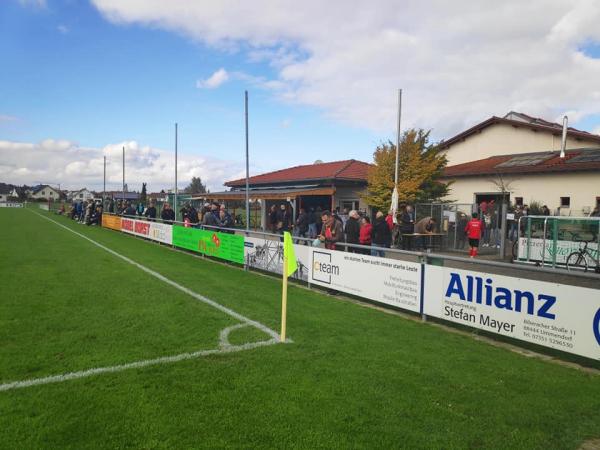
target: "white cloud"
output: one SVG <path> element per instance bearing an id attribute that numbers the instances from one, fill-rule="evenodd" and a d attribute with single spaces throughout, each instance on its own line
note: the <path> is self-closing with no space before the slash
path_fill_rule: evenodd
<path id="1" fill-rule="evenodd" d="M 198 80 L 196 84 L 198 88 L 214 89 L 218 87 L 229 80 L 229 75 L 224 68 L 220 68 L 211 75 L 211 76 L 204 80 Z"/>
<path id="2" fill-rule="evenodd" d="M 62 24 L 57 26 L 57 30 L 62 34 L 66 34 L 70 31 L 68 27 L 65 25 Z"/>
<path id="3" fill-rule="evenodd" d="M 126 181 L 131 189 L 141 189 L 141 182 L 147 182 L 150 190 L 169 189 L 173 187 L 174 177 L 174 158 L 171 152 L 148 146 L 143 146 L 135 141 L 128 141 L 107 145 L 102 148 L 81 147 L 72 141 L 47 139 L 38 143 L 29 143 L 0 140 L 0 181 L 9 183 L 34 185 L 39 182 L 60 183 L 62 187 L 75 189 L 84 186 L 101 191 L 103 179 L 103 157 L 107 156 L 107 189 L 119 189 L 122 182 L 122 150 L 125 146 Z M 178 158 L 178 177 L 180 188 L 184 188 L 193 176 L 199 176 L 212 191 L 223 190 L 222 182 L 238 178 L 243 164 L 208 157 L 187 155 L 179 153 Z"/>
<path id="4" fill-rule="evenodd" d="M 120 0 L 92 0 L 105 17 L 116 23 L 138 23 L 170 30 L 215 47 L 244 49 L 249 62 L 268 62 L 278 74 L 273 92 L 280 100 L 318 107 L 337 120 L 375 130 L 394 130 L 396 110 L 396 88 L 404 88 L 404 125 L 434 127 L 436 136 L 445 136 L 494 114 L 499 115 L 514 109 L 541 117 L 554 118 L 566 111 L 581 119 L 600 112 L 600 60 L 590 58 L 579 50 L 583 45 L 600 40 L 600 3 L 596 0 L 545 0 L 489 2 L 474 0 L 402 2 L 387 0 L 369 3 L 356 0 L 304 1 L 300 3 L 291 0 L 242 2 L 231 0 L 210 3 L 184 0 L 124 2 Z"/>

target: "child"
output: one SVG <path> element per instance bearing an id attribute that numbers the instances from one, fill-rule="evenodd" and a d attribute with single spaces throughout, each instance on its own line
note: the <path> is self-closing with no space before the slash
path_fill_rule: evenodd
<path id="1" fill-rule="evenodd" d="M 472 215 L 472 219 L 467 223 L 465 230 L 469 241 L 470 251 L 470 258 L 474 258 L 477 254 L 482 231 L 482 222 L 478 218 L 478 213 L 474 212 Z"/>

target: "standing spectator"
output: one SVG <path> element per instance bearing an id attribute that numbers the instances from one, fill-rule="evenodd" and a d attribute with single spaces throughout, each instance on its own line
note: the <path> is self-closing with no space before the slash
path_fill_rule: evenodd
<path id="1" fill-rule="evenodd" d="M 366 246 L 370 246 L 372 242 L 372 225 L 368 216 L 362 217 L 359 238 L 359 244 Z M 360 253 L 369 254 L 369 250 L 365 249 L 361 249 Z"/>
<path id="2" fill-rule="evenodd" d="M 378 210 L 376 217 L 372 230 L 372 246 L 371 255 L 376 256 L 385 257 L 385 253 L 383 250 L 379 250 L 376 248 L 389 248 L 391 240 L 391 232 L 386 220 L 382 212 Z"/>
<path id="3" fill-rule="evenodd" d="M 322 219 L 322 209 L 319 205 L 316 209 L 315 214 L 315 220 L 317 232 L 317 237 L 320 232 L 322 228 L 323 224 Z"/>
<path id="4" fill-rule="evenodd" d="M 483 214 L 483 243 L 482 247 L 489 247 L 490 245 L 490 241 L 492 226 L 492 216 L 489 210 L 487 212 Z"/>
<path id="5" fill-rule="evenodd" d="M 149 204 L 148 208 L 145 210 L 144 215 L 148 220 L 154 222 L 156 218 L 157 213 L 155 205 L 153 201 L 152 200 Z"/>
<path id="6" fill-rule="evenodd" d="M 230 229 L 233 228 L 234 226 L 234 222 L 232 217 L 227 211 L 224 204 L 220 205 L 218 221 L 219 227 L 224 228 Z M 232 232 L 234 231 L 230 230 L 229 233 L 234 233 Z"/>
<path id="7" fill-rule="evenodd" d="M 328 211 L 323 211 L 321 218 L 323 225 L 320 235 L 318 237 L 320 241 L 325 243 L 325 247 L 330 250 L 336 250 L 336 243 L 343 239 L 343 231 L 341 221 L 335 220 L 333 214 Z"/>
<path id="8" fill-rule="evenodd" d="M 192 203 L 188 204 L 188 217 L 192 227 L 197 227 L 199 223 L 199 216 L 198 212 Z"/>
<path id="9" fill-rule="evenodd" d="M 342 223 L 343 228 L 345 229 L 346 224 L 348 219 L 349 219 L 349 212 L 347 208 L 344 208 L 341 214 L 338 214 L 340 219 Z M 339 209 L 338 207 L 338 211 L 339 213 Z"/>
<path id="10" fill-rule="evenodd" d="M 115 210 L 115 204 L 114 199 L 111 198 L 109 202 L 108 208 L 108 212 L 112 214 L 114 214 Z"/>
<path id="11" fill-rule="evenodd" d="M 480 202 L 479 208 L 481 212 L 482 215 L 486 213 L 487 208 L 488 204 L 485 200 L 484 200 Z"/>
<path id="12" fill-rule="evenodd" d="M 165 224 L 172 224 L 175 219 L 175 214 L 173 210 L 170 206 L 169 203 L 164 203 L 164 205 L 161 214 L 161 218 Z"/>
<path id="13" fill-rule="evenodd" d="M 142 216 L 144 212 L 145 208 L 143 203 L 141 202 L 140 201 L 137 205 L 136 211 L 137 215 Z"/>
<path id="14" fill-rule="evenodd" d="M 91 215 L 89 220 L 88 225 L 100 225 L 102 221 L 102 206 L 98 205 L 95 209 L 93 213 Z"/>
<path id="15" fill-rule="evenodd" d="M 203 218 L 203 225 L 209 228 L 215 228 L 220 226 L 220 217 L 219 206 L 215 204 L 210 204 L 210 211 L 205 214 Z"/>
<path id="16" fill-rule="evenodd" d="M 278 218 L 277 220 L 278 213 L 276 205 L 272 205 L 270 209 L 269 216 L 269 227 L 271 232 L 275 233 L 277 232 L 277 228 Z"/>
<path id="17" fill-rule="evenodd" d="M 465 231 L 469 240 L 470 252 L 470 258 L 474 258 L 478 252 L 479 242 L 481 238 L 482 226 L 483 225 L 476 212 L 472 213 L 472 219 L 468 222 L 466 228 L 465 226 Z"/>
<path id="18" fill-rule="evenodd" d="M 128 202 L 127 201 L 125 210 L 123 211 L 123 215 L 126 216 L 135 216 L 136 214 L 136 209 L 132 206 L 130 202 Z"/>
<path id="19" fill-rule="evenodd" d="M 412 246 L 412 237 L 414 237 L 409 235 L 414 234 L 414 225 L 415 225 L 413 209 L 411 205 L 406 205 L 400 217 L 400 229 L 402 236 L 402 249 L 407 250 L 411 250 Z"/>
<path id="20" fill-rule="evenodd" d="M 542 208 L 542 215 L 545 216 L 550 216 L 550 211 L 547 205 L 543 205 Z"/>
<path id="21" fill-rule="evenodd" d="M 514 218 L 511 222 L 510 227 L 509 239 L 512 243 L 516 240 L 517 236 L 517 232 L 519 220 L 522 216 L 522 212 L 521 207 L 517 205 L 514 212 Z"/>
<path id="22" fill-rule="evenodd" d="M 308 234 L 309 238 L 314 239 L 317 235 L 318 233 L 316 212 L 312 206 L 309 211 L 308 218 Z"/>
<path id="23" fill-rule="evenodd" d="M 304 208 L 300 208 L 298 217 L 297 217 L 294 229 L 295 236 L 302 237 L 306 237 L 308 231 L 309 225 L 309 218 Z"/>
<path id="24" fill-rule="evenodd" d="M 277 214 L 277 231 L 280 235 L 287 231 L 289 232 L 291 227 L 292 221 L 291 215 L 288 209 L 285 204 L 281 204 L 280 209 Z"/>
<path id="25" fill-rule="evenodd" d="M 359 216 L 357 210 L 351 210 L 349 214 L 348 220 L 346 222 L 345 226 L 346 242 L 350 244 L 360 244 L 360 229 Z M 347 251 L 355 253 L 358 252 L 358 249 L 351 247 L 347 247 Z"/>

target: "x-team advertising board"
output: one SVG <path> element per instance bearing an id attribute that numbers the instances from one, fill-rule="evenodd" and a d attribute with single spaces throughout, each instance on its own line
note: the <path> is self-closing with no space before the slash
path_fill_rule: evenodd
<path id="1" fill-rule="evenodd" d="M 310 264 L 308 272 L 309 282 L 325 287 L 415 312 L 420 312 L 421 306 L 422 267 L 420 263 L 416 263 L 371 256 L 362 254 L 311 248 L 309 260 Z"/>

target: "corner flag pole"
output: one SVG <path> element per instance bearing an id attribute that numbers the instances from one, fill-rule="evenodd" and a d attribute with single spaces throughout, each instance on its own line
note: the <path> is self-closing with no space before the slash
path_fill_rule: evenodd
<path id="1" fill-rule="evenodd" d="M 280 341 L 285 343 L 286 337 L 287 313 L 287 277 L 287 266 L 288 258 L 286 253 L 284 251 L 284 261 L 283 259 L 284 268 L 282 276 L 283 277 L 282 286 L 282 301 L 281 314 L 282 312 L 281 321 L 281 330 Z"/>
<path id="2" fill-rule="evenodd" d="M 286 339 L 287 311 L 287 278 L 298 270 L 292 238 L 290 232 L 283 232 L 283 243 L 284 249 L 283 253 L 282 288 L 282 306 L 281 329 L 280 341 L 285 343 Z"/>

